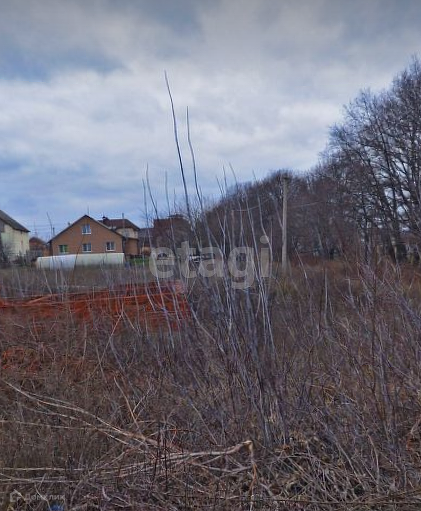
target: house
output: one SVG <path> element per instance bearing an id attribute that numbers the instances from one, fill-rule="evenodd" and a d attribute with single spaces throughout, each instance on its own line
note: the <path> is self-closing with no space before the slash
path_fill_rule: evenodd
<path id="1" fill-rule="evenodd" d="M 173 245 L 179 246 L 182 242 L 191 241 L 193 233 L 189 222 L 185 217 L 179 214 L 173 214 L 166 218 L 155 219 L 153 225 L 153 242 L 155 247 L 173 247 Z"/>
<path id="2" fill-rule="evenodd" d="M 111 219 L 105 216 L 99 221 L 125 238 L 126 252 L 129 255 L 135 256 L 141 254 L 146 254 L 150 253 L 150 236 L 149 229 L 145 228 L 141 229 L 128 219 L 124 218 L 125 217 Z"/>
<path id="3" fill-rule="evenodd" d="M 141 229 L 128 219 L 124 218 L 125 217 L 115 219 L 111 219 L 105 216 L 99 221 L 111 229 L 116 231 L 127 238 L 138 238 L 138 233 Z"/>
<path id="4" fill-rule="evenodd" d="M 49 247 L 49 255 L 82 254 L 122 253 L 126 255 L 137 255 L 137 243 L 131 243 L 130 240 L 115 230 L 101 222 L 96 220 L 88 215 L 84 215 L 77 220 L 51 239 L 48 243 Z"/>
<path id="5" fill-rule="evenodd" d="M 8 263 L 6 262 L 14 261 L 18 259 L 26 257 L 27 253 L 29 250 L 29 230 L 1 210 L 0 211 L 0 261 Z"/>
<path id="6" fill-rule="evenodd" d="M 142 255 L 146 256 L 150 256 L 151 252 L 151 245 L 153 237 L 153 233 L 152 229 L 148 228 L 141 228 L 138 233 L 139 243 L 139 253 Z"/>
<path id="7" fill-rule="evenodd" d="M 30 261 L 34 261 L 39 257 L 41 257 L 45 255 L 48 255 L 46 251 L 46 242 L 39 238 L 35 236 L 34 236 L 29 239 L 29 257 Z"/>
<path id="8" fill-rule="evenodd" d="M 178 244 L 191 239 L 192 231 L 189 222 L 180 215 L 172 215 L 167 218 L 154 220 L 153 228 L 140 228 L 128 219 L 123 218 L 113 219 L 103 216 L 101 220 L 97 220 L 88 215 L 83 216 L 56 235 L 48 243 L 48 252 L 50 256 L 70 254 L 97 254 L 118 253 L 123 254 L 128 258 L 133 258 L 142 255 L 151 255 L 151 242 L 156 247 L 172 247 L 174 242 Z"/>

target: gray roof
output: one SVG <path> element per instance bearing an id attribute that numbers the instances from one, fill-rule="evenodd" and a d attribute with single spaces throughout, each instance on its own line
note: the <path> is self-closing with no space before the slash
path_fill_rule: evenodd
<path id="1" fill-rule="evenodd" d="M 1 210 L 0 211 L 0 219 L 3 223 L 8 225 L 14 229 L 19 231 L 26 232 L 30 232 L 29 230 Z"/>

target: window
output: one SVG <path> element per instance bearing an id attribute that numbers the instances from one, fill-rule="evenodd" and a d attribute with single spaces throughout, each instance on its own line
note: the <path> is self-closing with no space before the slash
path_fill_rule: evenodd
<path id="1" fill-rule="evenodd" d="M 82 227 L 82 234 L 91 234 L 91 228 L 90 224 L 83 224 Z"/>
<path id="2" fill-rule="evenodd" d="M 92 252 L 92 248 L 91 243 L 86 243 L 82 244 L 82 252 Z"/>
<path id="3" fill-rule="evenodd" d="M 115 251 L 115 242 L 113 241 L 107 241 L 106 244 L 106 251 Z"/>
<path id="4" fill-rule="evenodd" d="M 59 252 L 60 254 L 64 254 L 68 253 L 68 245 L 66 244 L 61 244 L 63 245 L 59 245 Z"/>

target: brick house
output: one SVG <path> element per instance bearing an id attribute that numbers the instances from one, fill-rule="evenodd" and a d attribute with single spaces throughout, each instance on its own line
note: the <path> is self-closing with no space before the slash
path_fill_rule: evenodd
<path id="1" fill-rule="evenodd" d="M 141 229 L 134 224 L 134 223 L 124 217 L 115 219 L 111 219 L 103 215 L 102 220 L 98 220 L 103 224 L 127 238 L 138 238 L 138 233 Z"/>
<path id="2" fill-rule="evenodd" d="M 193 233 L 189 222 L 186 218 L 179 214 L 173 214 L 166 218 L 158 218 L 154 220 L 153 227 L 153 242 L 155 247 L 167 247 L 171 248 L 174 244 L 177 246 L 186 241 L 191 241 Z"/>
<path id="3" fill-rule="evenodd" d="M 42 257 L 43 256 L 48 255 L 47 247 L 46 246 L 46 242 L 39 238 L 35 236 L 34 236 L 29 239 L 29 260 L 31 261 L 35 261 L 38 257 Z"/>
<path id="4" fill-rule="evenodd" d="M 150 254 L 150 240 L 151 236 L 148 228 L 140 228 L 128 219 L 124 218 L 125 217 L 111 219 L 105 216 L 100 221 L 100 222 L 123 236 L 126 240 L 127 252 L 132 255 L 146 254 Z"/>
<path id="5" fill-rule="evenodd" d="M 123 253 L 127 256 L 134 256 L 138 255 L 138 244 L 137 239 L 126 237 L 110 227 L 106 226 L 103 222 L 94 219 L 88 215 L 83 216 L 56 235 L 48 242 L 50 255 L 81 254 Z"/>

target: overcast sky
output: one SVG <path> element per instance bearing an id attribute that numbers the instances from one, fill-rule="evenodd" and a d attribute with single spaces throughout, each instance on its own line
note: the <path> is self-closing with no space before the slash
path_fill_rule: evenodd
<path id="1" fill-rule="evenodd" d="M 199 184 L 204 195 L 215 195 L 225 170 L 231 180 L 231 166 L 239 182 L 262 177 L 281 167 L 303 172 L 315 166 L 328 138 L 329 126 L 341 120 L 343 108 L 361 89 L 369 87 L 376 91 L 389 86 L 394 76 L 408 66 L 412 56 L 421 54 L 421 1 L 413 0 L 0 0 L 0 208 L 46 239 L 49 235 L 48 215 L 57 230 L 89 211 L 93 217 L 118 217 L 123 213 L 138 225 L 144 225 L 144 185 L 146 172 L 160 212 L 166 212 L 166 187 L 170 203 L 182 200 L 182 188 L 164 73 L 168 74 L 179 125 L 179 134 L 189 187 L 194 185 L 186 128 L 186 107 L 189 111 L 191 136 L 199 173 Z"/>

